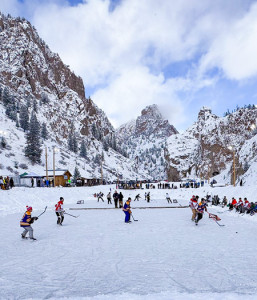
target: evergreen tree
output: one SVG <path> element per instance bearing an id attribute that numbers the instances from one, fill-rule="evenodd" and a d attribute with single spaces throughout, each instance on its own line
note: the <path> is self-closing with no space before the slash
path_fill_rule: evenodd
<path id="1" fill-rule="evenodd" d="M 26 106 L 28 110 L 29 110 L 29 109 L 31 106 L 31 101 L 30 96 L 27 96 L 26 101 Z"/>
<path id="2" fill-rule="evenodd" d="M 78 151 L 78 146 L 77 137 L 75 131 L 74 125 L 72 123 L 71 127 L 68 137 L 68 148 L 69 150 L 74 152 L 75 153 L 79 152 Z"/>
<path id="3" fill-rule="evenodd" d="M 34 99 L 33 102 L 33 110 L 36 114 L 38 112 L 38 108 L 36 99 Z"/>
<path id="4" fill-rule="evenodd" d="M 3 137 L 2 136 L 0 145 L 2 149 L 6 148 L 7 144 L 6 139 Z"/>
<path id="5" fill-rule="evenodd" d="M 49 99 L 47 95 L 43 93 L 41 96 L 40 102 L 43 104 L 48 104 L 49 103 Z"/>
<path id="6" fill-rule="evenodd" d="M 108 151 L 109 149 L 108 141 L 106 137 L 103 141 L 103 147 L 105 151 Z"/>
<path id="7" fill-rule="evenodd" d="M 248 162 L 246 161 L 243 168 L 245 173 L 246 172 L 247 172 L 250 167 Z"/>
<path id="8" fill-rule="evenodd" d="M 78 146 L 77 137 L 75 133 L 74 132 L 73 139 L 73 152 L 76 153 L 78 152 Z"/>
<path id="9" fill-rule="evenodd" d="M 3 90 L 1 86 L 0 87 L 0 102 L 2 102 Z"/>
<path id="10" fill-rule="evenodd" d="M 20 126 L 19 121 L 17 116 L 16 123 L 16 127 L 19 128 Z"/>
<path id="11" fill-rule="evenodd" d="M 73 151 L 73 137 L 72 132 L 69 132 L 68 139 L 68 149 L 71 151 Z"/>
<path id="12" fill-rule="evenodd" d="M 97 165 L 100 165 L 101 160 L 101 156 L 98 154 L 96 154 L 94 161 Z"/>
<path id="13" fill-rule="evenodd" d="M 32 163 L 40 163 L 41 161 L 41 151 L 42 153 L 40 138 L 40 125 L 34 112 L 32 112 L 29 125 L 29 130 L 26 135 L 26 139 L 25 156 L 29 158 L 30 159 Z"/>
<path id="14" fill-rule="evenodd" d="M 73 179 L 75 183 L 77 179 L 81 177 L 81 175 L 79 171 L 77 165 L 74 170 L 74 172 Z"/>
<path id="15" fill-rule="evenodd" d="M 49 139 L 48 138 L 48 133 L 45 121 L 42 125 L 41 133 L 41 137 L 45 140 Z"/>
<path id="16" fill-rule="evenodd" d="M 3 92 L 2 99 L 4 106 L 7 106 L 11 101 L 11 97 L 7 88 L 5 87 Z"/>
<path id="17" fill-rule="evenodd" d="M 96 139 L 97 134 L 96 130 L 96 126 L 94 122 L 91 127 L 91 131 L 94 138 L 95 137 Z"/>
<path id="18" fill-rule="evenodd" d="M 80 150 L 80 155 L 82 158 L 86 158 L 87 156 L 87 154 L 85 142 L 86 141 L 82 140 Z"/>
<path id="19" fill-rule="evenodd" d="M 23 105 L 22 105 L 19 116 L 20 123 L 20 127 L 24 130 L 24 132 L 29 129 L 29 115 L 27 107 L 26 107 Z"/>
<path id="20" fill-rule="evenodd" d="M 111 146 L 116 152 L 117 150 L 116 136 L 114 134 L 112 137 L 111 144 L 113 146 Z"/>

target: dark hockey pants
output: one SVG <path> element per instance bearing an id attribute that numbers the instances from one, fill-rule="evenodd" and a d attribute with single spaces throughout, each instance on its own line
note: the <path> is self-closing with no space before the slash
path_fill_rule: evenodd
<path id="1" fill-rule="evenodd" d="M 62 224 L 62 223 L 64 219 L 63 212 L 56 212 L 57 218 L 58 216 L 57 223 L 58 224 Z"/>

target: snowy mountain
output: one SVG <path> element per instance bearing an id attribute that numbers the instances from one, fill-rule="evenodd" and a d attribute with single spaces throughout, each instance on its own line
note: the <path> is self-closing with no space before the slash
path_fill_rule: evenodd
<path id="1" fill-rule="evenodd" d="M 239 180 L 249 176 L 246 171 L 250 170 L 251 164 L 255 161 L 257 153 L 256 148 L 256 128 L 257 108 L 254 106 L 249 106 L 244 108 L 238 109 L 224 117 L 219 117 L 213 114 L 209 108 L 203 107 L 198 114 L 198 120 L 187 130 L 184 133 L 169 137 L 167 144 L 168 153 L 167 154 L 167 161 L 169 162 L 168 171 L 168 178 L 171 180 L 178 180 L 188 177 L 208 178 L 220 174 L 219 181 L 231 182 L 232 176 L 233 150 L 235 154 L 236 181 L 240 181 Z"/>
<path id="2" fill-rule="evenodd" d="M 154 104 L 143 109 L 140 116 L 135 120 L 133 120 L 119 127 L 116 132 L 117 138 L 127 156 L 134 161 L 135 168 L 156 179 L 167 179 L 166 171 L 165 152 L 166 144 L 166 140 L 169 136 L 176 135 L 178 132 L 174 126 L 170 125 L 168 121 L 164 119 L 157 105 Z"/>
<path id="3" fill-rule="evenodd" d="M 119 153 L 119 148 L 116 143 L 115 132 L 113 127 L 103 111 L 97 107 L 93 101 L 85 97 L 85 91 L 82 79 L 74 74 L 61 60 L 58 54 L 53 53 L 39 36 L 35 28 L 26 20 L 0 14 L 0 120 L 1 132 L 0 137 L 4 137 L 5 141 L 1 147 L 1 157 L 9 157 L 5 160 L 1 160 L 1 173 L 11 175 L 12 173 L 25 172 L 19 165 L 24 162 L 23 167 L 32 168 L 29 159 L 24 157 L 25 137 L 26 130 L 21 128 L 21 113 L 25 107 L 29 115 L 35 113 L 41 126 L 45 124 L 49 139 L 44 140 L 41 149 L 48 148 L 50 152 L 53 147 L 59 148 L 59 157 L 57 157 L 57 168 L 69 168 L 72 173 L 77 164 L 82 176 L 99 178 L 101 174 L 100 169 L 101 160 L 103 160 L 103 170 L 105 179 L 115 179 L 119 169 L 125 178 L 134 178 L 138 175 L 133 171 L 130 161 Z M 32 166 L 34 171 L 43 172 L 45 165 L 45 155 L 42 150 L 41 164 Z M 79 153 L 81 142 L 85 142 L 86 154 L 82 158 Z M 69 143 L 71 136 L 76 142 L 76 147 L 72 150 Z"/>
<path id="4" fill-rule="evenodd" d="M 236 180 L 253 181 L 256 168 L 256 126 L 257 110 L 255 106 L 244 107 L 222 117 L 215 116 L 207 107 L 200 110 L 197 121 L 187 130 L 181 134 L 163 117 L 157 105 L 147 106 L 138 118 L 121 126 L 116 131 L 105 114 L 91 99 L 85 97 L 85 89 L 82 79 L 74 74 L 61 60 L 58 54 L 53 53 L 39 36 L 35 28 L 26 20 L 0 14 L 0 154 L 1 158 L 0 167 L 1 175 L 12 175 L 30 171 L 44 173 L 47 158 L 49 168 L 54 168 L 52 156 L 55 156 L 55 168 L 67 169 L 72 173 L 76 166 L 83 177 L 90 178 L 103 178 L 111 181 L 119 177 L 125 179 L 167 179 L 175 181 L 190 177 L 208 178 L 216 175 L 220 181 L 231 182 L 233 167 L 233 150 L 235 155 Z M 30 161 L 28 154 L 28 122 L 32 120 L 32 115 L 36 118 L 35 122 L 38 126 L 37 132 L 40 132 L 40 149 L 37 163 Z"/>

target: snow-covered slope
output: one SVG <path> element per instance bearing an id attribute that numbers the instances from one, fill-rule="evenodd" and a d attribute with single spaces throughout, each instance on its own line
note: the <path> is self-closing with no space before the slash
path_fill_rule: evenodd
<path id="1" fill-rule="evenodd" d="M 41 126 L 44 122 L 48 131 L 49 138 L 43 142 L 42 149 L 49 148 L 48 152 L 50 156 L 54 145 L 60 150 L 56 155 L 57 168 L 69 169 L 72 174 L 76 165 L 81 174 L 87 177 L 95 177 L 100 178 L 101 174 L 100 167 L 102 156 L 104 177 L 107 180 L 112 180 L 122 171 L 123 178 L 132 179 L 138 177 L 129 160 L 119 153 L 119 147 L 116 142 L 114 129 L 103 111 L 97 107 L 91 99 L 85 97 L 84 85 L 81 78 L 75 75 L 61 60 L 58 54 L 53 53 L 38 35 L 36 30 L 26 19 L 7 17 L 0 13 L 0 125 L 1 130 L 0 137 L 4 137 L 8 146 L 0 148 L 2 175 L 12 175 L 16 172 L 25 172 L 19 165 L 27 166 L 30 171 L 43 173 L 45 166 L 45 154 L 43 150 L 41 157 L 42 165 L 32 165 L 24 155 L 25 138 L 23 130 L 16 127 L 20 120 L 21 107 L 26 107 L 29 114 L 34 111 Z M 85 142 L 87 154 L 85 159 L 80 158 L 79 149 L 76 153 L 68 150 L 68 136 L 72 133 L 76 139 L 79 148 L 83 140 Z M 9 105 L 6 100 L 6 94 L 9 97 L 17 122 L 13 122 L 5 116 L 5 112 Z"/>

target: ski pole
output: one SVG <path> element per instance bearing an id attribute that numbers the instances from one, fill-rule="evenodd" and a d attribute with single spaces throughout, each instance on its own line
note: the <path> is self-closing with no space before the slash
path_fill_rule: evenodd
<path id="1" fill-rule="evenodd" d="M 37 218 L 38 218 L 43 214 L 44 214 L 47 208 L 47 205 L 44 210 Z"/>
<path id="2" fill-rule="evenodd" d="M 66 214 L 75 218 L 79 217 L 80 216 L 75 216 L 65 212 L 63 213 Z"/>
<path id="3" fill-rule="evenodd" d="M 135 219 L 134 218 L 132 214 L 131 212 L 132 219 L 135 221 L 139 221 Z"/>

